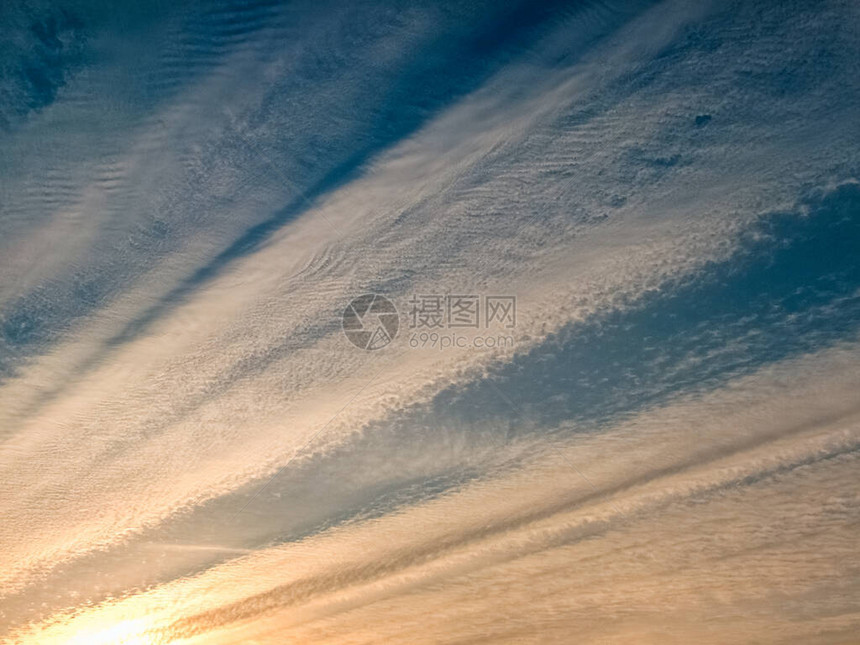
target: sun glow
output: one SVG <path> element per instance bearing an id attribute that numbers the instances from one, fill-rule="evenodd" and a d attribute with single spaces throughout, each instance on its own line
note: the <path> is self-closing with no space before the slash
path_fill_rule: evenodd
<path id="1" fill-rule="evenodd" d="M 158 645 L 164 641 L 147 634 L 151 626 L 146 619 L 128 619 L 109 626 L 104 625 L 108 620 L 100 620 L 98 625 L 75 628 L 74 623 L 68 624 L 47 641 L 39 641 L 67 645 Z M 73 629 L 74 633 L 70 633 Z"/>

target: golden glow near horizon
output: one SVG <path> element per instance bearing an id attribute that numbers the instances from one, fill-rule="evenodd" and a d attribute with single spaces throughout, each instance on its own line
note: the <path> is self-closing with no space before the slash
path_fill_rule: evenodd
<path id="1" fill-rule="evenodd" d="M 127 620 L 103 629 L 89 630 L 79 632 L 69 641 L 69 645 L 158 645 L 158 641 L 145 636 L 146 627 L 146 620 Z"/>
<path id="2" fill-rule="evenodd" d="M 731 616 L 745 616 L 744 630 L 759 623 L 770 634 L 807 633 L 775 602 L 752 601 L 776 579 L 805 593 L 828 594 L 819 585 L 851 555 L 855 542 L 850 525 L 839 525 L 850 496 L 834 499 L 828 481 L 849 483 L 857 463 L 845 450 L 860 439 L 860 410 L 848 394 L 860 385 L 854 366 L 860 352 L 858 347 L 787 365 L 735 384 L 730 389 L 643 416 L 601 437 L 561 445 L 502 478 L 473 484 L 438 499 L 389 516 L 333 529 L 299 542 L 269 547 L 231 560 L 204 573 L 96 607 L 22 635 L 21 643 L 206 643 L 352 642 L 377 638 L 394 643 L 443 641 L 447 630 L 464 635 L 486 632 L 488 615 L 545 616 L 548 639 L 560 642 L 574 623 L 592 638 L 613 638 L 621 642 L 720 642 L 740 628 Z M 797 507 L 799 491 L 814 483 L 801 510 L 831 527 L 826 540 L 793 524 L 785 509 Z M 783 469 L 787 462 L 807 465 L 782 473 L 759 494 L 738 484 L 760 473 Z M 601 492 L 626 478 L 641 482 L 621 492 L 598 495 L 571 468 L 572 462 L 588 463 L 591 483 Z M 800 370 L 811 374 L 809 381 L 796 381 L 791 392 L 760 402 L 760 394 Z M 439 620 L 417 635 L 409 626 L 429 612 Z M 659 630 L 659 616 L 673 616 L 672 634 Z M 606 453 L 606 443 L 628 445 L 629 454 Z M 829 453 L 839 455 L 826 468 L 814 458 Z M 791 536 L 789 543 L 772 542 L 777 534 Z"/>

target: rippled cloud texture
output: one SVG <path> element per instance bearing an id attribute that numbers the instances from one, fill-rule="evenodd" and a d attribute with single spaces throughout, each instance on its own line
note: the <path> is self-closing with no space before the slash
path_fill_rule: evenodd
<path id="1" fill-rule="evenodd" d="M 147 644 L 313 643 L 852 643 L 860 631 L 860 7 L 851 1 L 607 2 L 124 2 L 11 0 L 0 6 L 0 639 L 7 643 Z M 406 305 L 414 294 L 516 295 L 517 323 L 501 347 L 411 348 Z M 384 349 L 364 352 L 346 340 L 340 325 L 345 306 L 364 292 L 383 294 L 401 309 L 401 333 Z"/>

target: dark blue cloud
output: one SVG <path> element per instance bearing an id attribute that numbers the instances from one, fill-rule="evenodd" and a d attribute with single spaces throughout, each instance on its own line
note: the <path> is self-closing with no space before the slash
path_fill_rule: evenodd
<path id="1" fill-rule="evenodd" d="M 804 197 L 798 211 L 768 215 L 744 235 L 737 253 L 730 260 L 709 266 L 682 283 L 648 295 L 633 307 L 604 314 L 582 324 L 572 324 L 536 348 L 493 371 L 486 380 L 440 392 L 433 406 L 408 422 L 431 426 L 433 419 L 445 419 L 453 425 L 487 423 L 488 417 L 512 431 L 530 427 L 551 427 L 562 422 L 603 423 L 659 403 L 681 393 L 711 389 L 730 378 L 755 371 L 763 365 L 827 347 L 836 342 L 850 339 L 860 328 L 860 186 L 850 182 L 831 192 Z"/>
<path id="2" fill-rule="evenodd" d="M 6 47 L 0 49 L 0 127 L 9 130 L 31 112 L 38 111 L 54 102 L 58 92 L 66 83 L 68 78 L 83 65 L 87 36 L 87 29 L 82 19 L 72 10 L 61 7 L 53 8 L 46 12 L 21 10 L 15 12 L 16 6 L 6 8 L 4 35 L 8 42 L 18 44 L 18 48 L 11 50 Z"/>
<path id="3" fill-rule="evenodd" d="M 160 299 L 136 315 L 83 366 L 84 370 L 100 363 L 112 349 L 135 338 L 240 259 L 258 250 L 273 234 L 305 212 L 314 201 L 356 179 L 376 156 L 405 138 L 469 92 L 547 33 L 561 18 L 587 5 L 575 1 L 546 3 L 477 4 L 442 3 L 432 15 L 437 22 L 413 51 L 393 64 L 372 66 L 375 49 L 397 30 L 408 34 L 412 26 L 400 23 L 399 14 L 417 10 L 413 3 L 383 4 L 347 11 L 334 52 L 312 44 L 298 54 L 293 74 L 272 81 L 257 111 L 250 115 L 246 132 L 225 131 L 219 140 L 205 142 L 201 168 L 182 180 L 197 188 L 183 206 L 205 220 L 207 212 L 241 200 L 243 195 L 219 195 L 213 175 L 228 149 L 247 160 L 242 188 L 252 191 L 255 175 L 273 171 L 265 158 L 284 159 L 282 173 L 294 180 L 300 193 L 274 212 L 263 212 L 220 247 Z M 69 275 L 59 277 L 10 302 L 0 314 L 0 381 L 13 375 L 16 365 L 43 352 L 85 322 L 89 314 L 108 303 L 181 243 L 188 228 L 168 205 L 142 222 L 117 223 L 105 232 L 99 248 Z M 189 6 L 173 43 L 156 40 L 159 47 L 174 46 L 181 54 L 163 58 L 154 68 L 166 73 L 183 64 L 197 70 L 197 59 L 216 60 L 258 33 L 281 5 L 270 3 L 223 2 Z M 265 151 L 244 140 L 269 123 L 307 121 L 307 127 L 286 137 L 265 139 Z M 651 3 L 645 2 L 632 5 L 604 25 L 606 30 L 617 28 Z M 294 16 L 312 28 L 326 13 L 322 7 Z M 123 27 L 130 39 L 140 38 L 141 26 L 129 20 Z M 121 20 L 118 10 L 97 22 L 103 30 Z M 140 9 L 134 20 L 149 25 L 159 17 Z M 157 78 L 128 78 L 132 87 L 156 84 Z M 334 96 L 317 88 L 337 87 L 343 81 L 344 96 Z M 260 36 L 278 52 L 291 44 Z M 351 76 L 361 69 L 359 85 Z M 139 65 L 130 60 L 129 75 Z M 261 62 L 274 54 L 261 52 Z"/>

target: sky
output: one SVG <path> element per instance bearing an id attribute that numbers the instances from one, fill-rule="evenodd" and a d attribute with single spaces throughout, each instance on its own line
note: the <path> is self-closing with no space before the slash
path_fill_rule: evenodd
<path id="1" fill-rule="evenodd" d="M 860 5 L 852 0 L 461 1 L 9 0 L 0 7 L 0 642 L 13 644 L 148 645 L 430 643 L 857 643 L 860 615 Z"/>

